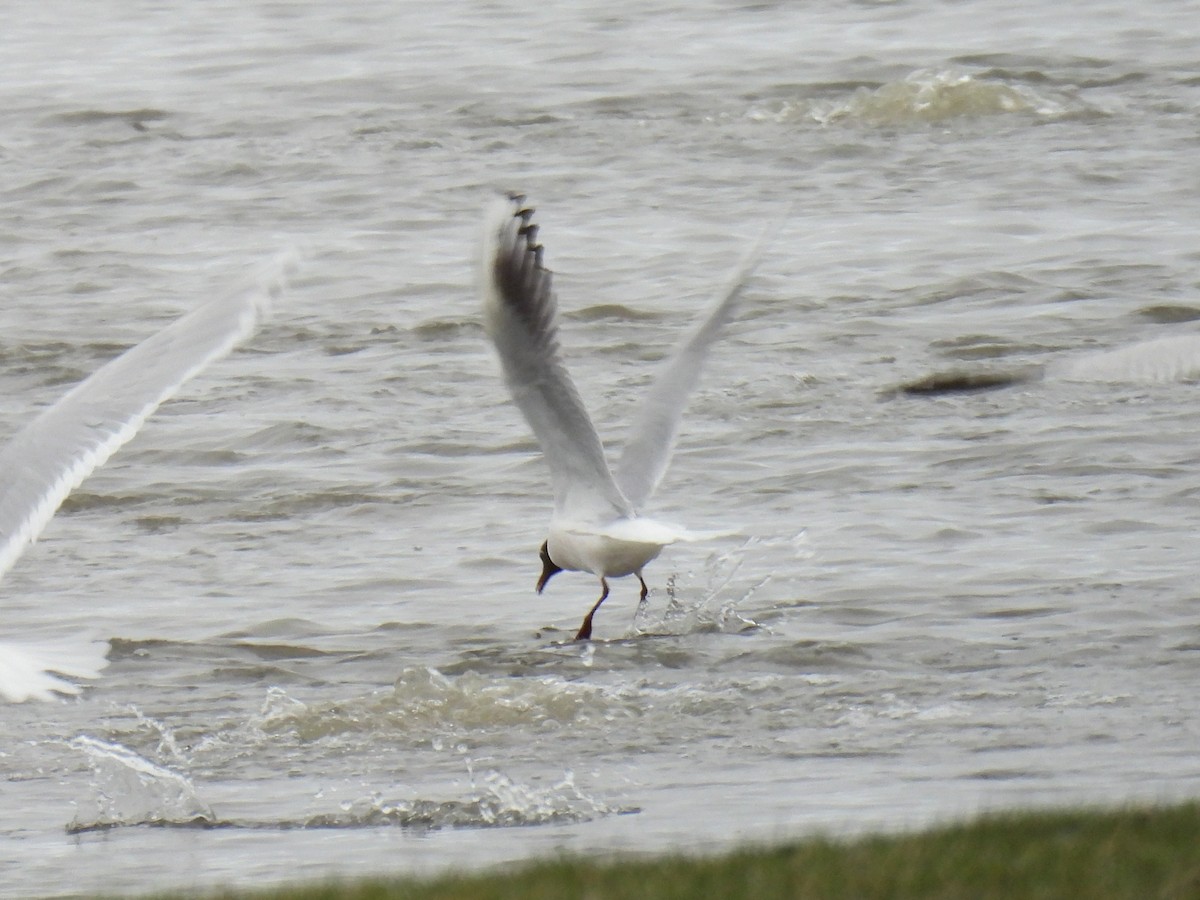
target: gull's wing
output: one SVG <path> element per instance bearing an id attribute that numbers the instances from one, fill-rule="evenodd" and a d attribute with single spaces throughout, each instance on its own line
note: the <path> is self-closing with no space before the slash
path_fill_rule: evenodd
<path id="1" fill-rule="evenodd" d="M 251 332 L 272 298 L 282 289 L 283 274 L 291 261 L 280 259 L 248 288 L 207 302 L 103 366 L 28 424 L 0 452 L 0 578 L 44 528 L 67 495 L 136 433 L 148 416 L 196 373 L 228 352 Z M 60 691 L 59 682 L 46 674 L 45 669 L 90 678 L 99 668 L 84 642 L 74 667 L 67 666 L 61 647 L 53 652 L 19 645 L 0 645 L 0 696 L 45 696 L 51 689 Z"/>
<path id="2" fill-rule="evenodd" d="M 636 510 L 650 498 L 668 467 L 682 415 L 689 396 L 698 382 L 701 370 L 710 349 L 723 327 L 732 317 L 746 282 L 760 261 L 769 236 L 777 224 L 766 229 L 730 277 L 701 320 L 695 325 L 660 371 L 641 404 L 630 428 L 630 434 L 615 472 L 616 483 Z"/>
<path id="3" fill-rule="evenodd" d="M 280 271 L 266 274 L 250 288 L 209 301 L 103 366 L 27 425 L 0 452 L 0 575 L 7 571 L 28 544 L 35 540 L 67 495 L 137 432 L 148 416 L 195 374 L 228 352 L 250 333 L 281 285 Z"/>
<path id="4" fill-rule="evenodd" d="M 1200 334 L 1184 334 L 1155 339 L 1122 347 L 1083 354 L 1047 368 L 1047 376 L 1068 380 L 1123 382 L 1162 382 L 1191 380 L 1200 377 Z"/>
<path id="5" fill-rule="evenodd" d="M 522 196 L 511 195 L 497 202 L 487 214 L 479 276 L 486 330 L 496 346 L 508 388 L 536 436 L 550 470 L 557 515 L 575 519 L 627 515 L 630 506 L 617 487 L 606 462 L 603 447 L 581 399 L 560 356 L 557 332 L 557 305 L 550 272 L 542 265 L 542 248 L 536 239 L 537 228 Z"/>
<path id="6" fill-rule="evenodd" d="M 55 694 L 77 694 L 81 691 L 78 685 L 52 673 L 79 679 L 94 679 L 107 664 L 108 643 L 82 640 L 66 640 L 53 644 L 28 645 L 14 642 L 0 642 L 0 698 L 16 703 L 28 700 L 52 700 Z"/>

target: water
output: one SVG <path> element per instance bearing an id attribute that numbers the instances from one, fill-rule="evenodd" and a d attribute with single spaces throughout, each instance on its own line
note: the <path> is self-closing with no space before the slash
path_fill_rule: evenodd
<path id="1" fill-rule="evenodd" d="M 300 246 L 307 262 L 277 315 L 241 351 L 204 373 L 76 494 L 2 583 L 5 633 L 50 638 L 85 627 L 113 643 L 110 668 L 81 700 L 0 709 L 0 896 L 74 896 L 480 866 L 559 851 L 715 850 L 742 840 L 904 828 L 1001 807 L 1195 798 L 1198 787 L 1197 436 L 1195 384 L 1076 383 L 1052 377 L 1058 364 L 1090 351 L 1195 332 L 1200 314 L 1194 4 L 731 4 L 285 4 L 22 4 L 6 18 L 1 67 L 0 434 L 7 434 L 90 369 L 286 246 Z M 668 550 L 647 569 L 651 601 L 637 612 L 636 583 L 617 581 L 589 646 L 566 644 L 597 591 L 589 576 L 561 574 L 541 597 L 532 593 L 549 502 L 544 471 L 525 426 L 507 400 L 479 322 L 471 269 L 480 213 L 492 188 L 525 189 L 535 204 L 563 306 L 568 360 L 603 434 L 615 447 L 648 372 L 766 222 L 795 200 L 696 396 L 654 513 L 697 529 L 739 529 L 737 536 Z M 894 389 L 931 374 L 1039 368 L 1048 378 L 992 392 L 907 396 Z"/>

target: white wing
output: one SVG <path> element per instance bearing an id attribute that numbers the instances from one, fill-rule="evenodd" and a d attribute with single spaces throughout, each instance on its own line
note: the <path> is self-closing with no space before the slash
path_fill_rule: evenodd
<path id="1" fill-rule="evenodd" d="M 1156 339 L 1114 349 L 1088 353 L 1052 366 L 1047 371 L 1047 375 L 1069 380 L 1156 382 L 1181 381 L 1200 377 L 1200 335 L 1188 334 Z"/>
<path id="2" fill-rule="evenodd" d="M 555 513 L 573 519 L 626 515 L 631 509 L 612 479 L 599 438 L 560 355 L 557 331 L 557 305 L 550 272 L 542 265 L 542 248 L 536 239 L 537 226 L 532 222 L 533 209 L 526 207 L 522 196 L 512 195 L 495 204 L 487 216 L 480 272 L 485 328 L 496 346 L 509 390 L 537 438 L 549 468 L 555 499 Z"/>
<path id="3" fill-rule="evenodd" d="M 697 384 L 709 350 L 724 326 L 732 317 L 746 282 L 760 261 L 769 235 L 774 231 L 774 227 L 768 227 L 729 279 L 704 316 L 684 339 L 660 371 L 641 404 L 631 426 L 630 434 L 615 472 L 616 483 L 635 509 L 640 509 L 653 494 L 669 464 L 680 422 L 689 396 Z"/>
<path id="4" fill-rule="evenodd" d="M 80 686 L 51 673 L 56 673 L 78 679 L 95 679 L 107 664 L 108 643 L 101 641 L 70 640 L 52 644 L 30 645 L 11 642 L 0 643 L 0 698 L 17 703 L 32 699 L 49 701 L 56 694 L 79 694 Z"/>
<path id="5" fill-rule="evenodd" d="M 36 539 L 67 495 L 136 433 L 148 416 L 205 366 L 224 355 L 251 332 L 273 296 L 282 289 L 282 278 L 291 260 L 280 259 L 249 288 L 209 301 L 100 368 L 27 425 L 0 452 L 0 578 L 28 546 Z M 64 654 L 8 645 L 0 648 L 0 694 L 42 696 L 50 689 L 59 690 L 56 682 L 37 681 L 36 674 L 46 679 L 45 669 L 90 677 L 97 667 L 84 664 L 79 672 L 63 667 Z M 81 660 L 88 657 L 86 645 L 80 648 Z"/>

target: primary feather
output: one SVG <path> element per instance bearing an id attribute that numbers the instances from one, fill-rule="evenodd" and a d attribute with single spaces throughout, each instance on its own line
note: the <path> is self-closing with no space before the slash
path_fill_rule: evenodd
<path id="1" fill-rule="evenodd" d="M 733 316 L 745 285 L 761 258 L 770 231 L 764 231 L 756 245 L 750 250 L 711 305 L 708 312 L 694 327 L 660 371 L 642 402 L 631 425 L 629 440 L 625 446 L 615 472 L 616 484 L 635 509 L 639 509 L 650 499 L 668 468 L 687 400 L 698 383 L 702 369 L 712 345 Z"/>
<path id="2" fill-rule="evenodd" d="M 497 349 L 508 388 L 538 440 L 550 470 L 556 514 L 579 516 L 622 516 L 632 510 L 613 479 L 600 440 L 580 396 L 562 360 L 558 341 L 557 304 L 550 271 L 543 266 L 541 245 L 536 240 L 537 226 L 530 223 L 532 213 L 520 195 L 511 195 L 494 205 L 488 214 L 481 266 L 485 326 Z"/>

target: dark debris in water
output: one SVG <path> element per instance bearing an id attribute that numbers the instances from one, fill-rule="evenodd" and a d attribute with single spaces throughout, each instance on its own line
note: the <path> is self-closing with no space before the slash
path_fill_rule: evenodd
<path id="1" fill-rule="evenodd" d="M 1009 372 L 978 372 L 951 371 L 934 373 L 900 385 L 884 393 L 889 396 L 901 395 L 918 396 L 935 396 L 958 393 L 972 393 L 1006 388 L 1028 383 L 1038 380 L 1039 374 L 1031 371 Z"/>
<path id="2" fill-rule="evenodd" d="M 67 125 L 87 126 L 112 122 L 126 123 L 136 130 L 142 131 L 146 130 L 146 123 L 162 121 L 170 117 L 170 113 L 161 109 L 149 108 L 128 110 L 111 110 L 87 109 L 53 115 L 52 119 Z"/>
<path id="3" fill-rule="evenodd" d="M 1166 304 L 1162 304 L 1144 307 L 1138 310 L 1139 315 L 1158 324 L 1170 324 L 1195 321 L 1200 318 L 1200 308 L 1188 305 Z"/>
<path id="4" fill-rule="evenodd" d="M 626 305 L 608 303 L 610 304 L 597 304 L 575 311 L 570 318 L 587 322 L 607 320 L 626 321 L 656 321 L 661 318 L 658 314 L 635 309 Z"/>

